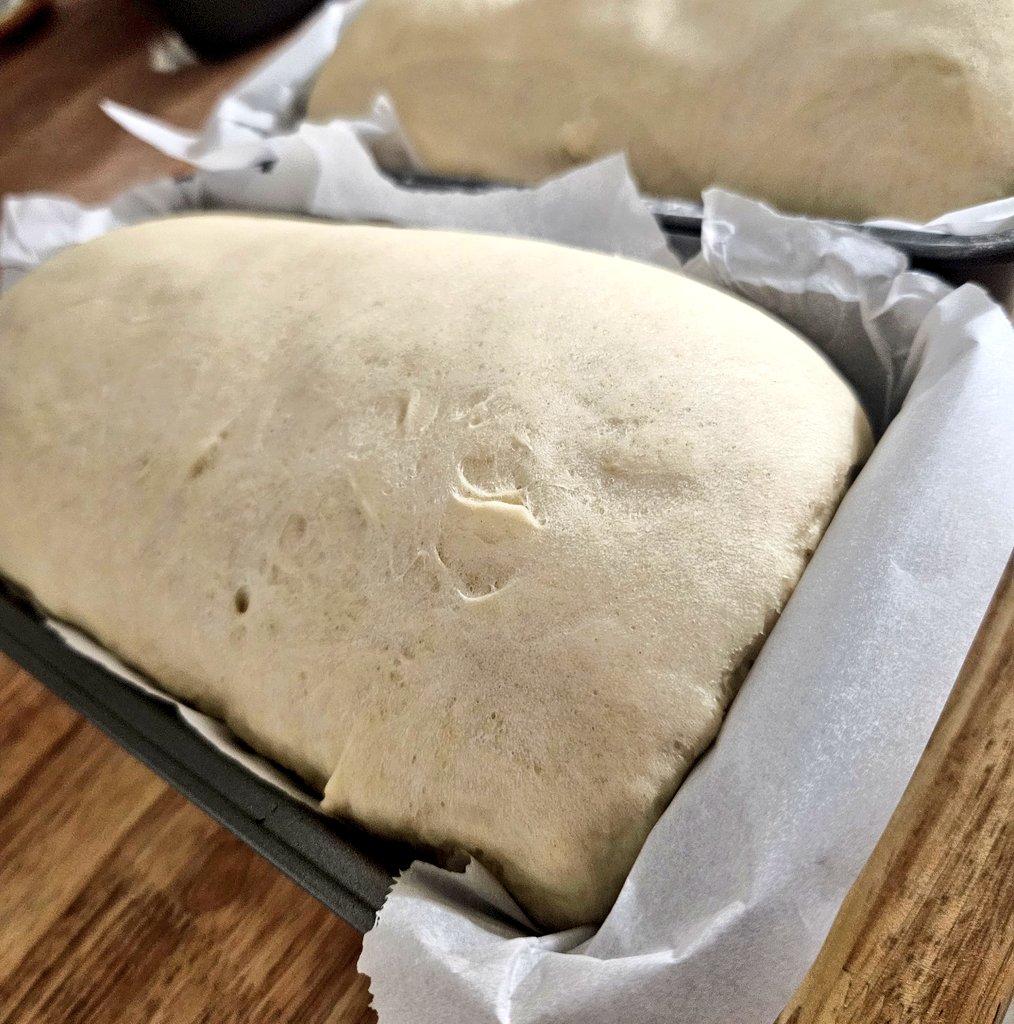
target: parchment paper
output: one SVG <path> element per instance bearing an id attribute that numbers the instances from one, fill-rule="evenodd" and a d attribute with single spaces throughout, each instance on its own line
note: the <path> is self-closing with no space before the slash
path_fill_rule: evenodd
<path id="1" fill-rule="evenodd" d="M 807 332 L 852 380 L 884 433 L 870 462 L 853 486 L 735 702 L 714 747 L 698 764 L 649 838 L 613 911 L 601 927 L 536 938 L 507 894 L 474 862 L 463 875 L 417 864 L 400 878 L 365 946 L 361 966 L 370 976 L 382 1022 L 587 1022 L 767 1024 L 790 996 L 824 937 L 840 901 L 873 847 L 919 758 L 1014 542 L 1014 334 L 1001 310 L 973 285 L 956 290 L 906 268 L 904 257 L 874 240 L 830 225 L 779 216 L 757 203 L 715 190 L 706 195 L 703 253 L 686 269 L 757 300 Z M 661 236 L 641 206 L 621 160 L 613 157 L 535 190 L 504 190 L 491 196 L 420 195 L 397 189 L 374 170 L 359 137 L 398 139 L 391 111 L 382 109 L 370 123 L 303 126 L 286 134 L 239 137 L 187 151 L 198 170 L 189 183 L 162 182 L 97 209 L 46 196 L 6 203 L 0 249 L 6 282 L 58 249 L 116 226 L 180 209 L 232 206 L 528 234 L 644 258 L 660 258 Z M 163 146 L 181 134 L 156 124 Z"/>

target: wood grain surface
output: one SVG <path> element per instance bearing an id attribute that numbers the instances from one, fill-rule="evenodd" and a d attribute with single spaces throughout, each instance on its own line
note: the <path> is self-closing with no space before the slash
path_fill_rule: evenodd
<path id="1" fill-rule="evenodd" d="M 0 654 L 0 990 L 0 1021 L 72 1024 L 79 1022 L 175 1022 L 297 1022 L 301 1024 L 364 1024 L 377 1019 L 368 1006 L 367 980 L 356 972 L 360 936 L 160 780 Z"/>
<path id="2" fill-rule="evenodd" d="M 8 660 L 0 656 L 0 1021 L 30 1024 L 244 1022 L 358 1024 L 374 1021 L 366 980 L 355 970 L 361 944 L 359 935 L 126 754 Z M 185 169 L 126 135 L 97 109 L 102 97 L 117 99 L 186 126 L 198 127 L 221 91 L 265 56 L 268 47 L 221 65 L 191 67 L 168 77 L 148 70 L 147 44 L 165 25 L 155 10 L 140 0 L 62 0 L 45 23 L 16 46 L 0 42 L 0 193 L 54 190 L 88 202 L 103 199 L 134 183 Z"/>
<path id="3" fill-rule="evenodd" d="M 1014 989 L 1014 561 L 1013 557 L 961 674 L 911 782 L 876 849 L 849 894 L 813 967 L 779 1020 L 781 1024 L 863 1024 L 894 1022 L 921 1024 L 991 1024 L 1001 1021 Z"/>
<path id="4" fill-rule="evenodd" d="M 105 98 L 117 100 L 186 127 L 199 127 L 221 91 L 264 58 L 273 43 L 222 64 L 192 66 L 170 76 L 149 70 L 147 44 L 167 26 L 156 10 L 145 0 L 57 0 L 54 12 L 27 36 L 0 42 L 0 196 L 6 192 L 61 191 L 87 202 L 104 199 L 129 185 L 187 169 L 131 138 L 99 110 L 98 103 Z"/>

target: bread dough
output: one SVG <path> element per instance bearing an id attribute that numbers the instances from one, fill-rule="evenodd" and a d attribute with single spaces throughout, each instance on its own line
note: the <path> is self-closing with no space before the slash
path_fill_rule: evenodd
<path id="1" fill-rule="evenodd" d="M 442 174 L 531 183 L 607 152 L 626 151 L 643 190 L 655 195 L 693 197 L 713 183 L 766 200 L 786 210 L 855 219 L 892 216 L 924 221 L 951 209 L 1004 197 L 1014 191 L 1014 62 L 1008 42 L 1014 33 L 1014 0 L 979 5 L 960 0 L 778 0 L 756 5 L 725 0 L 370 0 L 344 31 L 338 49 L 322 71 L 308 101 L 311 119 L 363 114 L 376 92 L 389 93 L 410 141 L 427 169 Z"/>
<path id="2" fill-rule="evenodd" d="M 562 927 L 602 919 L 652 825 L 718 727 L 725 708 L 872 441 L 855 396 L 818 353 L 785 326 L 750 305 L 680 275 L 640 263 L 537 242 L 471 234 L 206 215 L 130 227 L 55 256 L 0 299 L 0 567 L 54 615 L 81 627 L 178 696 L 226 720 L 240 736 L 324 791 L 324 808 L 386 836 L 477 854 L 543 926 Z"/>

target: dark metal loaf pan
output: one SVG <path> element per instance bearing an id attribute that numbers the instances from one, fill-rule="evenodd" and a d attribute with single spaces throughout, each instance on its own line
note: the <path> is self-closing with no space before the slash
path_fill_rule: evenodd
<path id="1" fill-rule="evenodd" d="M 0 649 L 198 806 L 277 866 L 281 871 L 361 932 L 369 930 L 390 886 L 393 875 L 412 858 L 406 847 L 383 843 L 351 827 L 312 812 L 215 749 L 184 723 L 172 706 L 148 696 L 66 646 L 27 605 L 0 587 Z M 865 226 L 861 229 L 904 251 L 915 265 L 947 276 L 996 267 L 1014 260 L 1014 231 L 970 238 Z M 646 201 L 669 237 L 672 247 L 686 258 L 699 249 L 702 218 L 663 200 Z M 422 175 L 395 175 L 401 185 L 426 189 L 480 191 L 492 187 L 484 183 Z"/>
<path id="2" fill-rule="evenodd" d="M 945 234 L 921 230 L 907 230 L 834 221 L 843 226 L 863 231 L 906 253 L 914 267 L 936 273 L 944 277 L 957 277 L 1014 262 L 1014 230 L 974 236 Z M 702 221 L 702 214 L 688 212 L 686 204 L 671 200 L 646 197 L 645 202 L 669 237 L 673 248 L 685 258 L 699 250 Z M 508 187 L 473 180 L 414 173 L 399 173 L 392 176 L 401 185 L 420 189 L 482 191 L 495 187 Z"/>

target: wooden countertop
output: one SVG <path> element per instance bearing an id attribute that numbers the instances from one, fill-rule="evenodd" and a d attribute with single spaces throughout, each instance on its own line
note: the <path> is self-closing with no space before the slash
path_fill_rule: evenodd
<path id="1" fill-rule="evenodd" d="M 15 1022 L 283 1022 L 352 1024 L 374 1020 L 365 979 L 356 972 L 360 937 L 236 839 L 179 796 L 7 659 L 0 658 L 0 1020 Z M 1014 985 L 1014 569 L 1009 566 L 1002 587 L 919 768 L 884 836 L 842 908 L 822 953 L 779 1021 L 783 1024 L 999 1024 Z M 104 96 L 120 100 L 184 126 L 198 127 L 219 92 L 263 57 L 265 49 L 220 65 L 160 76 L 147 68 L 146 44 L 164 25 L 144 0 L 57 0 L 55 16 L 16 48 L 0 43 L 0 192 L 63 191 L 87 202 L 102 199 L 133 183 L 183 169 L 122 133 L 96 107 Z"/>
<path id="2" fill-rule="evenodd" d="M 0 1004 L 0 1020 L 28 1024 L 103 1022 L 157 1024 L 284 1022 L 303 1024 L 363 1024 L 373 1020 L 366 980 L 356 972 L 361 940 L 357 933 L 141 765 L 5 657 L 0 655 Z"/>

